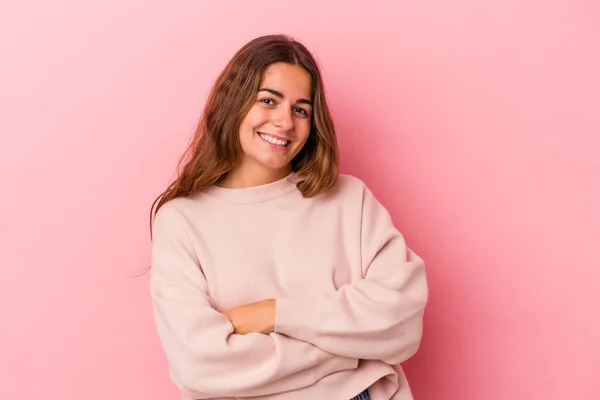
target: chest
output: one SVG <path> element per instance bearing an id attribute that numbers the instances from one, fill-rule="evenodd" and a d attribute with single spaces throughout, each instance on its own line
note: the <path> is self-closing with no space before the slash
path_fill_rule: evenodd
<path id="1" fill-rule="evenodd" d="M 229 218 L 229 223 L 212 223 L 210 232 L 199 230 L 197 254 L 209 287 L 209 293 L 217 309 L 224 309 L 268 298 L 277 297 L 327 294 L 336 290 L 341 286 L 362 278 L 360 243 L 360 232 L 355 223 L 340 210 L 319 208 L 314 210 L 308 209 L 303 212 L 272 209 L 255 210 L 250 214 L 240 213 L 234 218 Z"/>

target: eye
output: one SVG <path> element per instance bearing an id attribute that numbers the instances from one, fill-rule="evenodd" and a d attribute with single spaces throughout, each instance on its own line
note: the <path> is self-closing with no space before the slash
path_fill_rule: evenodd
<path id="1" fill-rule="evenodd" d="M 308 116 L 308 111 L 303 108 L 299 107 L 295 107 L 294 110 L 294 112 L 298 113 L 304 116 Z"/>
<path id="2" fill-rule="evenodd" d="M 264 98 L 258 101 L 261 102 L 267 105 L 275 105 L 275 100 L 274 100 L 271 98 Z"/>

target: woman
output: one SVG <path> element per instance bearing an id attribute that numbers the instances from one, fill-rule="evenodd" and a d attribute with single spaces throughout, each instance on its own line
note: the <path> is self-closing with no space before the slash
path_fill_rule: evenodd
<path id="1" fill-rule="evenodd" d="M 284 36 L 272 35 L 253 39 L 236 53 L 214 84 L 194 139 L 182 160 L 179 176 L 155 202 L 150 286 L 158 334 L 169 363 L 172 379 L 182 393 L 182 399 L 231 399 L 250 396 L 260 399 L 344 399 L 403 400 L 413 398 L 399 363 L 416 353 L 422 333 L 422 319 L 428 293 L 423 261 L 408 248 L 386 210 L 361 181 L 353 176 L 338 175 L 338 149 L 333 125 L 325 98 L 320 71 L 312 55 L 303 45 Z"/>

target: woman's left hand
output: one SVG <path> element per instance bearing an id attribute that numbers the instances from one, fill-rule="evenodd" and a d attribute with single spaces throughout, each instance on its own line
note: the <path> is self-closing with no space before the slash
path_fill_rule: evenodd
<path id="1" fill-rule="evenodd" d="M 234 328 L 234 333 L 238 334 L 259 333 L 268 334 L 274 331 L 275 319 L 276 303 L 275 299 L 267 299 L 265 300 L 229 309 L 222 312 L 230 321 Z"/>

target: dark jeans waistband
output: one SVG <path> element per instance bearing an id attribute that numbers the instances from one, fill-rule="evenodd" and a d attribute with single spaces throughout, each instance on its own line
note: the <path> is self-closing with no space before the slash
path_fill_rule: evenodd
<path id="1" fill-rule="evenodd" d="M 351 399 L 352 400 L 372 400 L 367 389 Z"/>

